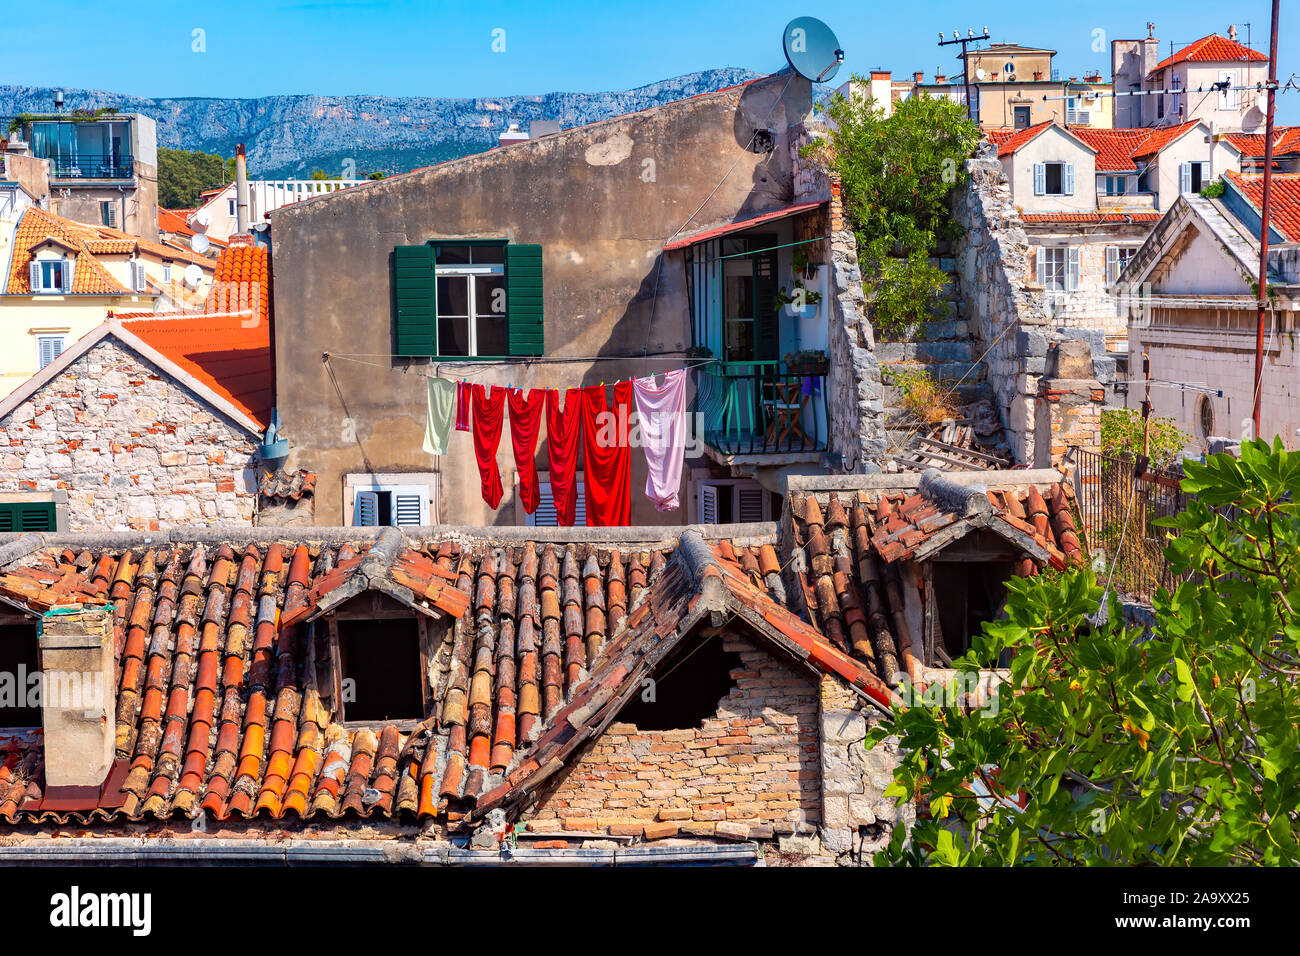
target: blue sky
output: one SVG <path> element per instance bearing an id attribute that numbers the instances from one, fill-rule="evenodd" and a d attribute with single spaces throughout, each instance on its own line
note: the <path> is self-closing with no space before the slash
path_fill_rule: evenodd
<path id="1" fill-rule="evenodd" d="M 1248 20 L 1255 47 L 1267 50 L 1269 0 L 1212 3 L 1207 0 L 1094 0 L 1086 4 L 1051 4 L 1038 0 L 1009 0 L 977 7 L 969 2 L 877 2 L 853 0 L 794 3 L 757 0 L 723 3 L 704 0 L 579 0 L 547 4 L 509 0 L 457 3 L 422 0 L 223 0 L 201 3 L 60 0 L 56 11 L 5 18 L 0 26 L 0 83 L 88 87 L 141 95 L 200 95 L 242 97 L 276 93 L 423 95 L 485 95 L 621 89 L 712 66 L 738 66 L 771 72 L 783 66 L 779 39 L 785 23 L 796 15 L 816 15 L 832 25 L 847 53 L 845 72 L 882 67 L 899 74 L 953 68 L 954 50 L 936 48 L 937 31 L 989 27 L 992 38 L 1054 48 L 1065 76 L 1093 68 L 1109 71 L 1108 52 L 1094 52 L 1095 30 L 1105 31 L 1104 40 L 1145 35 L 1145 20 L 1153 20 L 1164 50 L 1237 23 L 1243 41 Z M 1300 4 L 1283 3 L 1280 75 L 1300 70 Z M 1280 97 L 1281 117 L 1300 122 L 1300 93 Z M 504 52 L 492 52 L 493 30 L 504 30 Z M 195 30 L 202 30 L 203 52 L 195 52 Z"/>

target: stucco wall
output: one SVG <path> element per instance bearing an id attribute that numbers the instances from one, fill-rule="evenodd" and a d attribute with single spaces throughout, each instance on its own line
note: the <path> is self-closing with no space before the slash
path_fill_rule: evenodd
<path id="1" fill-rule="evenodd" d="M 1095 186 L 1095 154 L 1072 137 L 1056 127 L 1044 131 L 1002 161 L 1010 183 L 1015 204 L 1024 212 L 1091 212 L 1096 210 L 1097 202 Z M 1033 165 L 1041 162 L 1074 163 L 1074 191 L 1072 195 L 1034 195 Z"/>
<path id="2" fill-rule="evenodd" d="M 446 363 L 443 375 L 529 388 L 591 385 L 681 365 L 690 337 L 682 253 L 660 256 L 668 237 L 786 205 L 793 195 L 786 125 L 803 120 L 810 108 L 810 86 L 798 77 L 779 76 L 518 144 L 282 208 L 273 218 L 277 404 L 292 450 L 288 465 L 318 472 L 316 520 L 323 525 L 342 521 L 343 476 L 351 472 L 441 471 L 441 520 L 485 525 L 515 523 L 510 491 L 515 467 L 507 435 L 497 453 L 507 497 L 495 513 L 482 502 L 469 433 L 455 433 L 447 456 L 437 463 L 421 451 L 429 360 L 393 358 L 392 248 L 440 237 L 500 238 L 543 246 L 546 359 L 499 364 Z M 644 455 L 632 449 L 632 524 L 680 523 L 684 512 L 657 513 L 644 496 Z M 745 151 L 756 123 L 777 131 L 777 146 L 769 156 Z M 544 428 L 537 463 L 546 468 Z M 592 363 L 590 356 L 630 357 Z M 335 354 L 328 367 L 321 361 L 324 352 Z"/>
<path id="3" fill-rule="evenodd" d="M 251 523 L 256 493 L 255 438 L 176 383 L 160 369 L 110 339 L 99 342 L 0 421 L 0 492 L 68 492 L 68 531 L 143 529 Z"/>

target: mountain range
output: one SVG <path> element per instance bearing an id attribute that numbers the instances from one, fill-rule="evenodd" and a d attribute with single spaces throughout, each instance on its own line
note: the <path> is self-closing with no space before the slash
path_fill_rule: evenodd
<path id="1" fill-rule="evenodd" d="M 158 146 L 232 156 L 238 141 L 247 144 L 250 174 L 261 179 L 305 177 L 318 168 L 331 175 L 364 176 L 371 172 L 397 173 L 494 147 L 499 133 L 515 122 L 525 131 L 532 120 L 555 120 L 565 129 L 743 82 L 761 75 L 745 68 L 723 68 L 696 72 L 629 90 L 591 93 L 572 92 L 468 98 L 298 95 L 276 95 L 244 99 L 197 97 L 141 97 L 96 90 L 64 89 L 65 111 L 110 107 L 151 117 L 157 122 Z M 54 89 L 0 84 L 0 116 L 51 111 Z"/>

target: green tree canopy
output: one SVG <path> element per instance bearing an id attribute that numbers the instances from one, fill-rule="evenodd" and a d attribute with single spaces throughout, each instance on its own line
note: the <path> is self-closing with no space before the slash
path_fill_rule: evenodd
<path id="1" fill-rule="evenodd" d="M 1228 454 L 1185 464 L 1184 491 L 1194 496 L 1183 515 L 1164 520 L 1179 532 L 1166 553 L 1185 583 L 1157 596 L 1150 628 L 1127 627 L 1112 596 L 1104 622 L 1096 617 L 1103 591 L 1091 570 L 1010 580 L 1006 619 L 989 625 L 958 666 L 966 672 L 1011 656 L 1010 677 L 992 707 L 970 713 L 953 706 L 914 706 L 899 714 L 895 729 L 906 752 L 888 794 L 921 800 L 921 818 L 909 837 L 900 827 L 879 862 L 973 866 L 1025 864 L 1292 865 L 1300 862 L 1296 830 L 1300 808 L 1300 560 L 1300 455 L 1275 442 L 1243 442 L 1240 460 Z M 883 730 L 868 737 L 868 747 L 884 737 Z"/>
<path id="2" fill-rule="evenodd" d="M 234 158 L 225 159 L 218 155 L 199 152 L 161 148 L 158 152 L 159 195 L 158 203 L 165 208 L 186 209 L 199 206 L 201 192 L 225 185 L 234 179 Z"/>

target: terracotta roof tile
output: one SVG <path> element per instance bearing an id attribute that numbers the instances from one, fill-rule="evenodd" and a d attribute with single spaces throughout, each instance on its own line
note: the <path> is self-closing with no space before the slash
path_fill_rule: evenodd
<path id="1" fill-rule="evenodd" d="M 259 492 L 263 498 L 274 500 L 298 500 L 304 497 L 313 496 L 317 477 L 315 473 L 300 469 L 290 473 L 281 468 L 275 471 L 265 470 L 259 483 Z"/>
<path id="2" fill-rule="evenodd" d="M 1291 242 L 1300 242 L 1300 173 L 1283 174 L 1274 173 L 1271 178 L 1270 211 L 1270 224 Z M 1230 181 L 1251 203 L 1257 213 L 1262 208 L 1263 196 L 1263 175 L 1243 175 L 1229 170 L 1226 175 Z"/>
<path id="3" fill-rule="evenodd" d="M 1022 214 L 1023 221 L 1030 223 L 1131 223 L 1158 222 L 1162 214 L 1150 212 L 1061 213 L 1053 213 L 1030 213 Z"/>
<path id="4" fill-rule="evenodd" d="M 71 292 L 78 295 L 132 295 L 130 291 L 116 281 L 88 247 L 87 238 L 78 224 L 33 206 L 25 210 L 16 227 L 10 273 L 5 291 L 9 294 L 31 294 L 29 264 L 33 256 L 33 249 L 46 240 L 53 240 L 74 252 L 73 286 Z"/>
<path id="5" fill-rule="evenodd" d="M 1034 139 L 1048 128 L 1054 125 L 1050 120 L 1019 130 L 1013 131 L 1005 137 L 999 136 L 1000 142 L 995 141 L 998 146 L 998 155 L 1002 156 L 1011 154 Z"/>
<path id="6" fill-rule="evenodd" d="M 1185 61 L 1200 62 L 1264 62 L 1269 59 L 1265 54 L 1247 47 L 1235 40 L 1215 34 L 1211 34 L 1183 47 L 1172 55 L 1156 64 L 1147 75 Z"/>

